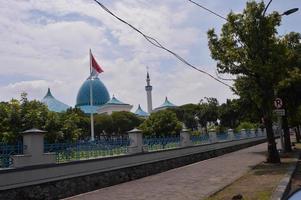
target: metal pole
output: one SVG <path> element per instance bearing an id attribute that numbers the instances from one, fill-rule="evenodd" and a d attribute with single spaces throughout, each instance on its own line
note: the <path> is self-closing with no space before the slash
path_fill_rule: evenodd
<path id="1" fill-rule="evenodd" d="M 278 115 L 278 130 L 280 134 L 281 149 L 283 153 L 285 149 L 284 148 L 284 140 L 283 136 L 282 123 L 281 117 L 282 116 Z"/>
<path id="2" fill-rule="evenodd" d="M 93 96 L 92 81 L 92 70 L 91 66 L 92 68 L 91 61 L 91 48 L 89 53 L 90 59 L 90 82 L 89 80 L 90 86 L 90 113 L 91 129 L 91 141 L 94 141 L 94 125 L 93 110 Z"/>

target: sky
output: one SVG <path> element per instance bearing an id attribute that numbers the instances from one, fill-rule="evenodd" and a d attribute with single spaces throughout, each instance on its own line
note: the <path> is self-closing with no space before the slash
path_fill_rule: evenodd
<path id="1" fill-rule="evenodd" d="M 146 66 L 148 66 L 153 88 L 153 106 L 156 107 L 162 104 L 166 96 L 175 104 L 198 103 L 203 97 L 216 97 L 220 103 L 224 102 L 229 98 L 236 98 L 230 89 L 203 74 L 191 69 L 166 52 L 151 45 L 140 35 L 105 12 L 92 0 L 2 0 L 0 6 L 0 101 L 8 101 L 13 98 L 19 99 L 22 92 L 27 92 L 29 99 L 42 99 L 50 86 L 53 95 L 59 100 L 69 105 L 74 106 L 76 102 L 76 95 L 81 85 L 89 75 L 89 49 L 91 48 L 96 59 L 105 72 L 98 76 L 106 86 L 111 96 L 114 94 L 119 100 L 134 105 L 133 111 L 140 104 L 146 111 L 146 95 L 144 87 L 146 83 Z M 210 56 L 208 45 L 207 32 L 211 27 L 219 31 L 225 21 L 185 0 L 99 0 L 116 14 L 178 54 L 194 65 L 210 73 L 215 75 L 216 63 Z M 202 5 L 207 7 L 225 17 L 230 11 L 237 13 L 242 11 L 246 4 L 245 0 L 194 0 Z M 278 30 L 279 36 L 293 31 L 301 33 L 301 11 L 284 17 L 281 25 Z M 273 0 L 267 12 L 277 11 L 281 13 L 291 8 L 300 7 L 301 0 Z"/>

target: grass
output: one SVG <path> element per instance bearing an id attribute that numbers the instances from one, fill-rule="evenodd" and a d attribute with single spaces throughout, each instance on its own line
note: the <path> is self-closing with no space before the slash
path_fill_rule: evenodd
<path id="1" fill-rule="evenodd" d="M 78 160 L 82 160 L 98 158 L 105 157 L 117 156 L 118 155 L 126 154 L 127 150 L 127 148 L 123 147 L 119 147 L 121 148 L 116 148 L 108 150 L 85 150 L 78 151 L 74 150 L 62 152 L 58 152 L 56 156 L 57 162 L 60 163 Z"/>
<path id="2" fill-rule="evenodd" d="M 231 200 L 233 196 L 240 194 L 243 196 L 243 200 L 269 200 L 273 192 L 282 178 L 283 178 L 287 171 L 289 167 L 295 162 L 294 159 L 297 154 L 297 151 L 289 154 L 283 154 L 281 160 L 282 164 L 273 164 L 261 163 L 256 166 L 243 176 L 237 180 L 220 191 L 205 199 L 206 200 Z M 301 144 L 296 148 L 301 149 Z"/>

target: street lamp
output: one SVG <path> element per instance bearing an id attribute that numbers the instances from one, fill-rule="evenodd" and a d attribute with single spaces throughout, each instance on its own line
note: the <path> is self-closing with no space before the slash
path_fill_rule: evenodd
<path id="1" fill-rule="evenodd" d="M 294 8 L 289 10 L 288 10 L 282 13 L 281 16 L 285 15 L 289 15 L 298 11 L 300 9 L 298 8 Z"/>

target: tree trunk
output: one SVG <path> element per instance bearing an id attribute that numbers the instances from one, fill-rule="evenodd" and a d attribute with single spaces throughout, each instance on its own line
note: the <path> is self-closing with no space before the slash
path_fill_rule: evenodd
<path id="1" fill-rule="evenodd" d="M 296 128 L 296 134 L 295 132 L 296 136 L 296 142 L 299 143 L 300 143 L 300 132 L 299 125 L 297 125 Z"/>
<path id="2" fill-rule="evenodd" d="M 264 117 L 264 123 L 266 128 L 267 136 L 268 147 L 267 162 L 270 163 L 280 163 L 280 159 L 279 154 L 277 149 L 276 144 L 272 127 L 272 122 L 270 118 L 268 117 Z"/>
<path id="3" fill-rule="evenodd" d="M 286 115 L 282 117 L 282 123 L 283 123 L 282 125 L 284 133 L 284 151 L 287 152 L 291 152 L 292 150 L 291 144 L 290 135 L 288 124 L 287 115 Z"/>

